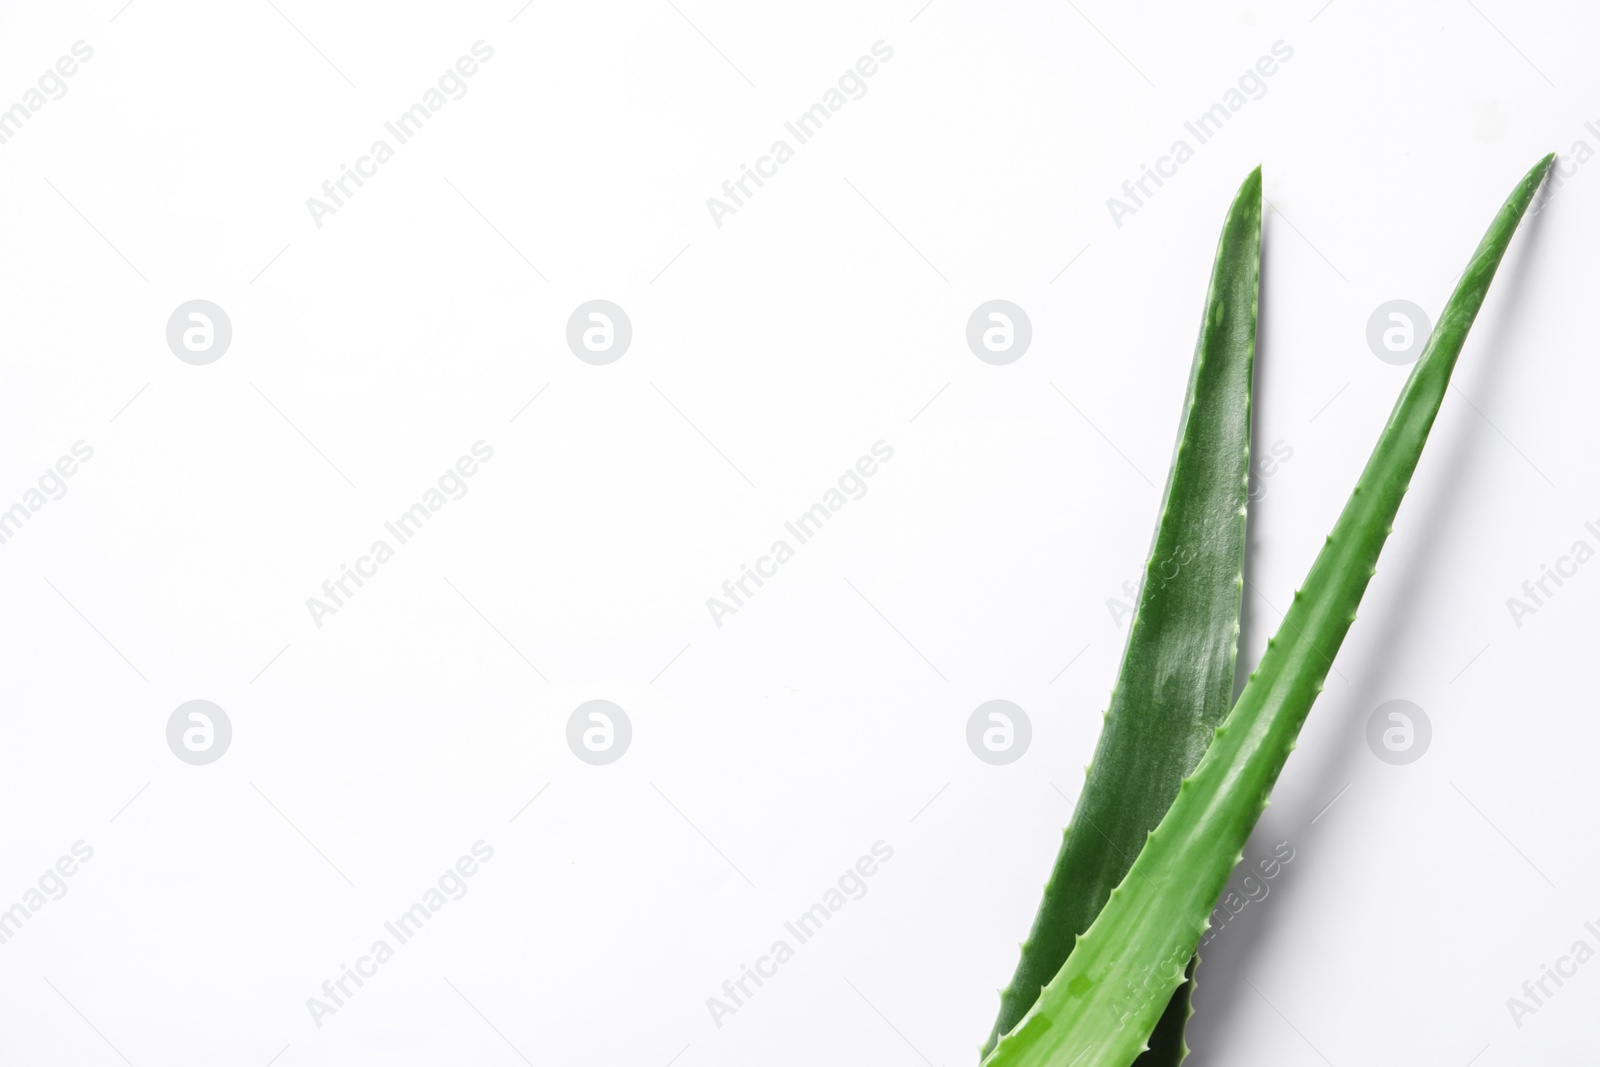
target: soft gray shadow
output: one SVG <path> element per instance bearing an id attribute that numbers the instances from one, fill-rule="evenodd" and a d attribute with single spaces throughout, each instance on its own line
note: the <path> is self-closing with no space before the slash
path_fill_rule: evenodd
<path id="1" fill-rule="evenodd" d="M 1380 557 L 1379 566 L 1392 590 L 1388 614 L 1359 620 L 1373 646 L 1388 651 L 1346 687 L 1335 678 L 1312 714 L 1337 717 L 1345 744 L 1319 751 L 1301 751 L 1288 770 L 1312 783 L 1307 794 L 1319 808 L 1352 781 L 1358 782 L 1372 761 L 1363 741 L 1365 719 L 1379 702 L 1405 694 L 1392 692 L 1397 665 L 1410 664 L 1411 633 L 1417 632 L 1419 596 L 1443 567 L 1441 554 L 1429 552 L 1426 545 L 1448 536 L 1458 517 L 1461 490 L 1480 467 L 1483 453 L 1504 445 L 1475 412 L 1467 411 L 1464 429 L 1449 451 L 1434 453 L 1425 476 L 1439 488 L 1420 510 L 1409 510 L 1403 501 L 1397 521 L 1409 528 L 1414 551 L 1408 558 Z M 1213 943 L 1196 975 L 1195 1014 L 1189 1025 L 1188 1044 L 1195 1050 L 1185 1067 L 1224 1067 L 1227 1035 L 1243 1024 L 1245 1006 L 1258 1007 L 1259 995 L 1248 983 L 1263 947 L 1291 936 L 1282 927 L 1292 909 L 1287 903 L 1313 875 L 1318 858 L 1314 809 L 1277 819 L 1264 819 L 1244 851 L 1247 858 L 1267 853 L 1276 840 L 1287 838 L 1299 853 L 1264 901 L 1246 908 Z M 1503 311 L 1493 329 L 1471 335 L 1461 358 L 1481 362 L 1472 387 L 1479 396 L 1493 396 L 1510 366 L 1526 312 L 1524 296 L 1530 273 L 1523 265 L 1536 256 L 1542 230 L 1542 213 L 1523 219 L 1522 233 L 1502 263 L 1492 295 Z M 1441 680 L 1448 679 L 1462 664 L 1435 663 Z M 1445 404 L 1463 404 L 1453 390 L 1446 395 Z"/>

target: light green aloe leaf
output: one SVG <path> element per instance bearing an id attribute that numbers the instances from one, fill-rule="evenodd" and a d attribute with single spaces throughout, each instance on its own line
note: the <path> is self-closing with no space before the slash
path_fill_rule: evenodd
<path id="1" fill-rule="evenodd" d="M 985 1067 L 1128 1067 L 1137 1059 L 1180 982 L 1216 901 L 1237 861 L 1353 620 L 1445 394 L 1457 358 L 1513 234 L 1555 157 L 1543 158 L 1518 184 L 1482 239 L 1408 379 L 1365 469 L 1255 673 L 1128 872 L 1027 1016 L 996 1046 Z"/>
<path id="2" fill-rule="evenodd" d="M 1123 657 L 1098 745 L 1038 912 L 984 1052 L 1026 1014 L 1123 877 L 1227 713 L 1234 689 L 1244 551 L 1260 249 L 1261 179 L 1259 167 L 1245 179 L 1225 219 L 1217 249 L 1163 505 Z M 1184 1009 L 1175 1025 L 1177 1051 L 1143 1067 L 1179 1063 L 1188 996 L 1179 990 Z"/>

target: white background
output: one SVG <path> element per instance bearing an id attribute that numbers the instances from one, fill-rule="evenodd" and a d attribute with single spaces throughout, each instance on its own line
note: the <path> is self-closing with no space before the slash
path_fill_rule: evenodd
<path id="1" fill-rule="evenodd" d="M 1106 605 L 1139 572 L 1154 521 L 1221 215 L 1248 169 L 1264 164 L 1266 199 L 1256 443 L 1293 448 L 1252 510 L 1243 662 L 1253 663 L 1347 496 L 1405 374 L 1367 349 L 1367 316 L 1397 297 L 1436 312 L 1505 193 L 1544 151 L 1599 147 L 1593 17 L 1574 4 L 1240 4 L 816 3 L 765 10 L 718 2 L 367 4 L 99 0 L 8 8 L 0 18 L 0 107 L 14 104 L 78 39 L 95 55 L 0 151 L 4 389 L 0 389 L 0 508 L 12 505 L 79 439 L 95 456 L 0 551 L 6 730 L 0 752 L 0 908 L 12 904 L 78 839 L 95 855 L 0 951 L 0 1061 L 21 1064 L 971 1064 L 990 1025 L 1092 751 L 1125 636 Z M 1207 954 L 1190 1035 L 1196 1065 L 1570 1062 L 1591 1048 L 1600 963 L 1588 964 L 1519 1029 L 1505 1004 L 1600 919 L 1594 822 L 1596 566 L 1516 627 L 1504 603 L 1600 519 L 1593 477 L 1598 163 L 1578 167 L 1516 240 L 1476 328 L 1366 602 L 1248 853 L 1287 839 L 1296 857 Z M 895 454 L 819 536 L 719 629 L 704 605 L 879 439 Z M 480 439 L 495 458 L 338 613 L 315 626 L 305 603 Z M 714 1026 L 707 1001 L 879 839 L 895 857 L 736 1014 Z M 495 858 L 320 1029 L 305 1005 L 480 838 Z M 494 59 L 320 229 L 305 205 L 479 39 Z M 881 39 L 894 58 L 720 229 L 704 204 Z M 1119 228 L 1105 205 L 1280 40 L 1294 54 L 1225 128 Z M 565 347 L 567 315 L 597 296 L 627 309 L 635 338 L 618 363 L 590 367 Z M 980 763 L 963 737 L 968 714 L 995 697 L 1028 710 L 1033 747 L 1007 768 Z M 982 364 L 965 346 L 966 317 L 994 297 L 1028 310 L 1033 346 L 1009 367 Z M 564 742 L 568 714 L 595 697 L 626 708 L 635 738 L 618 763 L 586 766 Z M 220 762 L 189 767 L 166 747 L 167 716 L 196 697 L 224 707 L 235 736 Z M 1363 740 L 1372 709 L 1400 697 L 1427 710 L 1434 741 L 1413 765 L 1382 764 Z M 227 310 L 233 345 L 209 367 L 180 363 L 163 335 L 173 308 L 200 297 Z"/>

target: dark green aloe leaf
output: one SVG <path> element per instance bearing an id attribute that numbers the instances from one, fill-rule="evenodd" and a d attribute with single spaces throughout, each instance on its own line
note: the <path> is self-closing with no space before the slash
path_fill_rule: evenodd
<path id="1" fill-rule="evenodd" d="M 1199 959 L 1197 955 L 1190 959 L 1184 981 L 1173 994 L 1150 1036 L 1147 1049 L 1135 1060 L 1135 1067 L 1178 1067 L 1190 1051 L 1185 1039 L 1186 1025 L 1193 1012 L 1191 1003 Z"/>
<path id="2" fill-rule="evenodd" d="M 985 1063 L 991 1067 L 1129 1067 L 1141 1053 L 1181 983 L 1207 918 L 1239 858 L 1356 613 L 1448 387 L 1451 373 L 1509 242 L 1555 157 L 1543 158 L 1516 186 L 1481 241 L 1403 388 L 1382 434 L 1351 496 L 1261 661 L 1192 775 L 1183 780 L 1176 797 L 1123 879 L 1028 1015 L 1003 1038 Z"/>
<path id="3" fill-rule="evenodd" d="M 1217 250 L 1164 502 L 1120 670 L 1094 757 L 1038 912 L 984 1053 L 1026 1014 L 1093 921 L 1200 758 L 1227 711 L 1233 693 L 1242 581 L 1258 289 L 1262 178 L 1258 167 L 1243 183 L 1226 218 Z M 1176 1027 L 1176 1046 L 1181 1050 L 1188 995 L 1180 989 L 1182 1004 Z"/>

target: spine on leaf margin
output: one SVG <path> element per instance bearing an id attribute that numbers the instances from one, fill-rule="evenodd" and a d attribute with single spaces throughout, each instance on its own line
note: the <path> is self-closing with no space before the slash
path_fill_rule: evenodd
<path id="1" fill-rule="evenodd" d="M 1457 358 L 1512 236 L 1555 157 L 1550 154 L 1533 167 L 1515 188 L 1482 239 L 1403 388 L 1379 441 L 1345 507 L 1259 665 L 1198 765 L 1089 929 L 1026 1017 L 996 1047 L 985 1067 L 1129 1067 L 1140 1054 L 1180 982 L 1212 908 L 1265 804 L 1355 614 L 1445 394 Z"/>
<path id="2" fill-rule="evenodd" d="M 1259 167 L 1245 179 L 1225 219 L 1217 248 L 1164 500 L 1122 662 L 1093 761 L 1038 912 L 984 1053 L 1029 1010 L 1122 878 L 1226 714 L 1234 689 L 1244 551 L 1260 249 L 1261 179 Z M 1181 1050 L 1188 994 L 1174 994 L 1176 1048 Z M 1140 1067 L 1162 1067 L 1182 1060 L 1179 1053 L 1155 1055 Z"/>

